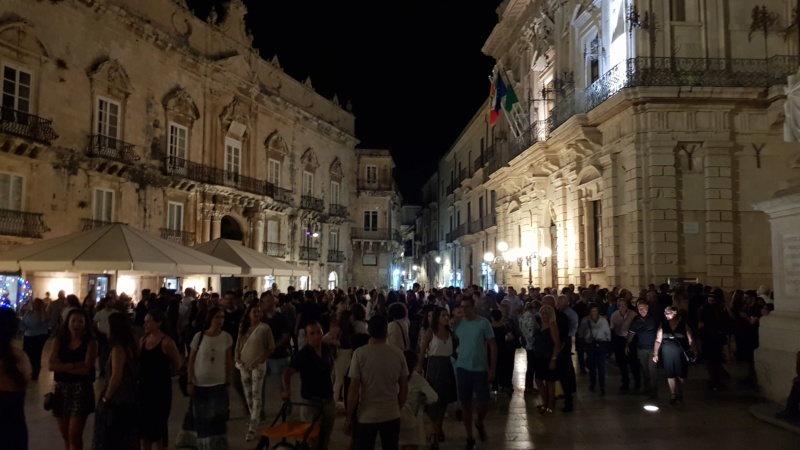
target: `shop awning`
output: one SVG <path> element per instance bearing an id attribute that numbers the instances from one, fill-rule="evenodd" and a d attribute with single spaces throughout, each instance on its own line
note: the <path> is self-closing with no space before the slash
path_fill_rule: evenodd
<path id="1" fill-rule="evenodd" d="M 243 276 L 309 276 L 309 271 L 305 268 L 299 267 L 244 246 L 239 242 L 221 238 L 191 247 L 198 251 L 241 267 Z"/>

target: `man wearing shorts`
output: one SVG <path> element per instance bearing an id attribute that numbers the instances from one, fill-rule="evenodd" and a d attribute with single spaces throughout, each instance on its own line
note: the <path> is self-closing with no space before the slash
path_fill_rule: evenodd
<path id="1" fill-rule="evenodd" d="M 488 320 L 476 314 L 474 298 L 466 295 L 460 302 L 465 316 L 456 325 L 454 333 L 459 342 L 456 369 L 458 396 L 463 408 L 463 421 L 467 436 L 466 450 L 471 450 L 475 448 L 476 443 L 473 437 L 472 425 L 473 421 L 473 400 L 477 407 L 477 418 L 475 425 L 482 443 L 487 440 L 484 421 L 488 411 L 489 389 L 489 382 L 494 381 L 497 357 L 497 347 L 494 338 L 494 333 Z"/>

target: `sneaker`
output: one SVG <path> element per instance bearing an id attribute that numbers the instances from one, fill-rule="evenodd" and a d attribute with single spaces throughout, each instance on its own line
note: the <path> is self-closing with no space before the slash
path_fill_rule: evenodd
<path id="1" fill-rule="evenodd" d="M 476 447 L 476 442 L 473 438 L 469 438 L 466 440 L 466 444 L 465 449 L 468 450 L 474 450 Z"/>
<path id="2" fill-rule="evenodd" d="M 487 440 L 487 436 L 484 424 L 478 425 L 477 423 L 475 426 L 478 432 L 479 437 L 481 441 L 485 443 Z"/>

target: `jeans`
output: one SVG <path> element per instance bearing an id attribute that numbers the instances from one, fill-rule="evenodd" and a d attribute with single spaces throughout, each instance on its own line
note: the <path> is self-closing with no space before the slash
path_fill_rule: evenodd
<path id="1" fill-rule="evenodd" d="M 641 385 L 641 372 L 639 362 L 639 360 L 631 355 L 625 353 L 626 347 L 631 348 L 627 343 L 627 338 L 614 335 L 612 337 L 612 348 L 620 370 L 622 379 L 621 381 L 622 387 L 627 389 L 630 384 L 629 368 L 633 375 L 635 386 L 638 389 Z"/>
<path id="2" fill-rule="evenodd" d="M 535 351 L 526 349 L 527 367 L 525 377 L 525 388 L 530 389 L 535 388 L 534 380 L 535 378 L 534 352 Z"/>
<path id="3" fill-rule="evenodd" d="M 606 350 L 598 348 L 589 344 L 586 346 L 588 355 L 587 364 L 589 370 L 590 380 L 590 386 L 593 390 L 599 375 L 600 390 L 605 390 L 605 376 Z"/>
<path id="4" fill-rule="evenodd" d="M 41 369 L 42 354 L 43 348 L 48 338 L 48 333 L 36 336 L 24 336 L 23 343 L 23 350 L 27 355 L 31 363 L 32 369 L 32 380 L 37 380 Z"/>
<path id="5" fill-rule="evenodd" d="M 400 422 L 400 418 L 391 421 L 376 423 L 358 423 L 355 428 L 354 437 L 355 450 L 374 450 L 376 447 L 376 437 L 380 433 L 382 450 L 397 450 L 399 446 Z"/>
<path id="6" fill-rule="evenodd" d="M 237 368 L 240 372 L 243 386 L 245 399 L 250 415 L 249 425 L 252 429 L 257 426 L 262 415 L 264 397 L 263 392 L 264 380 L 266 373 L 266 364 L 261 364 L 252 368 L 246 369 L 238 365 Z"/>
<path id="7" fill-rule="evenodd" d="M 651 396 L 655 396 L 657 392 L 657 384 L 655 379 L 657 372 L 657 366 L 655 362 L 653 362 L 653 356 L 654 348 L 646 349 L 640 348 L 636 350 L 641 372 L 641 376 L 643 384 L 644 390 L 650 393 Z"/>
<path id="8" fill-rule="evenodd" d="M 284 370 L 289 364 L 291 358 L 287 357 L 285 358 L 271 358 L 267 360 L 266 367 L 266 372 L 263 379 L 262 396 L 262 418 L 266 417 L 264 413 L 266 409 L 266 395 L 268 384 L 268 382 L 279 395 L 282 390 L 282 386 L 281 377 Z"/>
<path id="9" fill-rule="evenodd" d="M 336 415 L 335 403 L 333 399 L 318 400 L 318 399 L 311 400 L 307 399 L 303 399 L 304 402 L 316 404 L 320 404 L 322 408 L 322 414 L 320 418 L 320 432 L 318 444 L 318 448 L 321 450 L 327 449 L 334 426 Z M 312 422 L 315 417 L 319 412 L 318 407 L 304 406 L 300 410 L 300 418 L 305 422 Z"/>

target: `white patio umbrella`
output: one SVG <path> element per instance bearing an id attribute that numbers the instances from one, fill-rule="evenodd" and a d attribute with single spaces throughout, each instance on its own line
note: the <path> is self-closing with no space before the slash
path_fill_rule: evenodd
<path id="1" fill-rule="evenodd" d="M 215 257 L 241 267 L 243 276 L 309 276 L 309 271 L 305 268 L 298 267 L 247 247 L 236 241 L 220 238 L 191 247 L 199 252 Z"/>
<path id="2" fill-rule="evenodd" d="M 237 275 L 241 273 L 241 267 L 181 245 L 174 243 L 123 224 L 113 224 L 46 240 L 0 253 L 0 271 L 13 271 L 92 272 L 114 271 L 119 272 L 143 272 L 160 275 L 216 274 L 225 275 Z"/>

